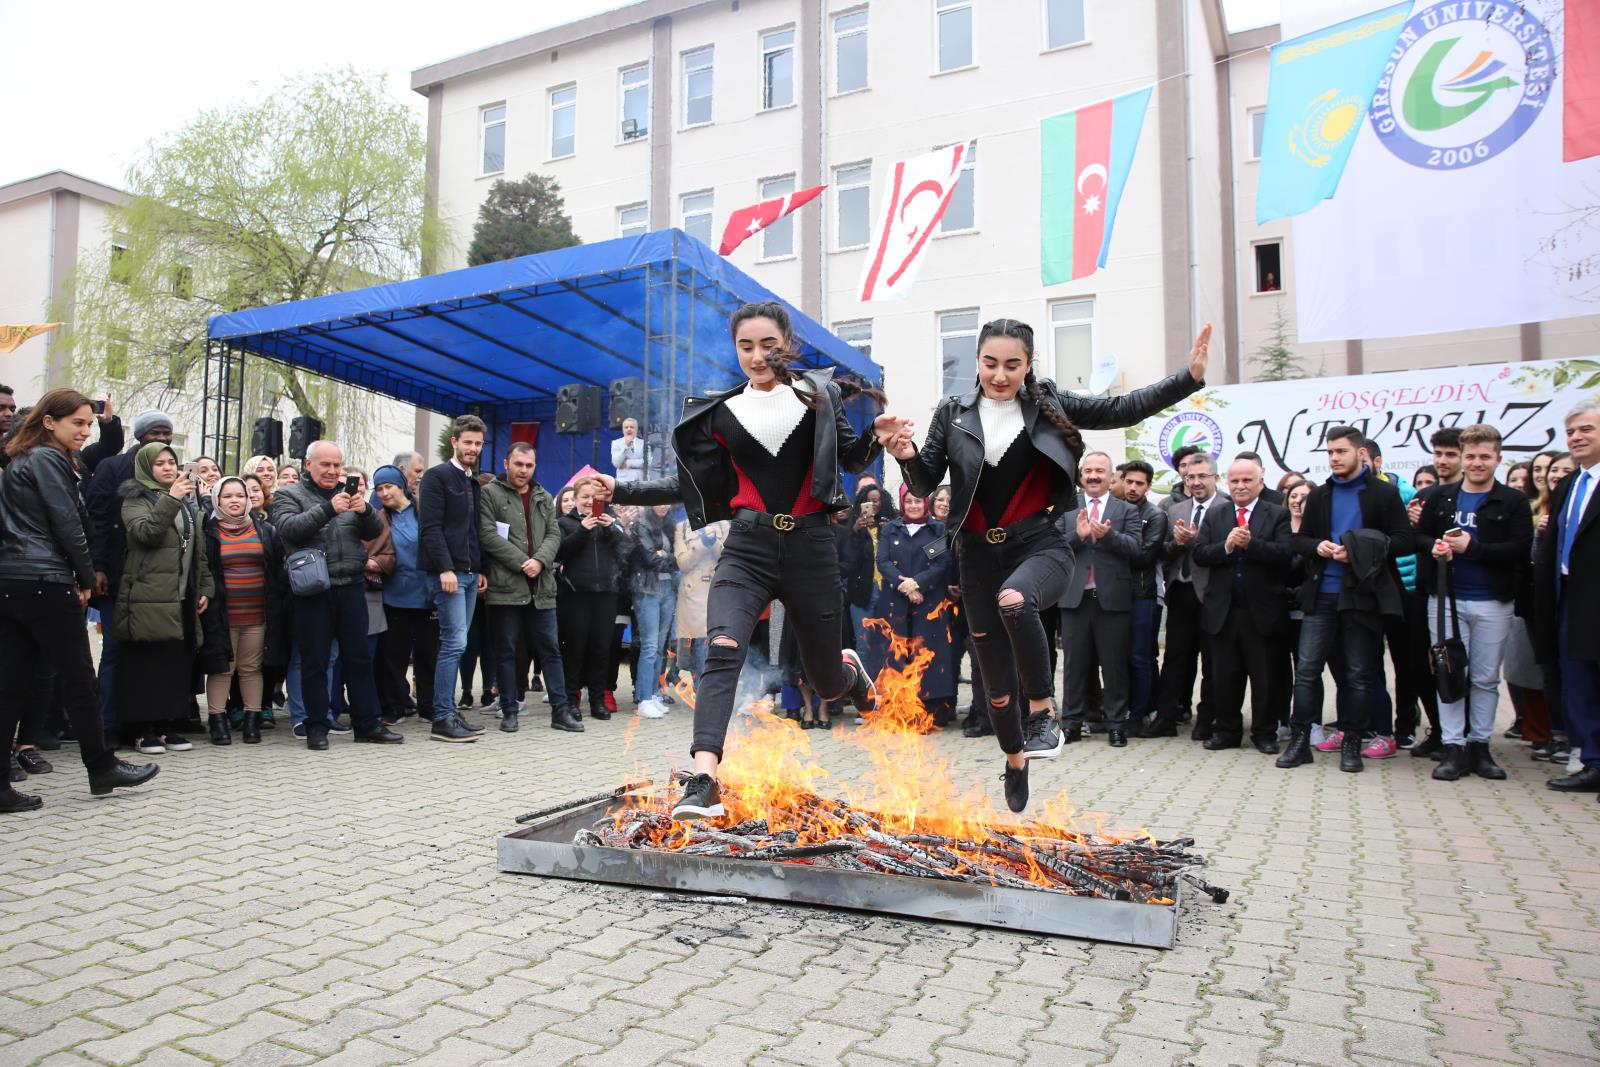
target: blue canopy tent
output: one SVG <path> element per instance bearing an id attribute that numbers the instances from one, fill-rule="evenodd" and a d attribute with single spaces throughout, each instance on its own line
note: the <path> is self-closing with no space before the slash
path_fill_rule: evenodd
<path id="1" fill-rule="evenodd" d="M 209 322 L 202 435 L 208 452 L 236 463 L 242 458 L 244 360 L 247 355 L 287 364 L 447 415 L 477 413 L 489 426 L 484 468 L 497 469 L 511 440 L 537 436 L 540 482 L 557 487 L 586 462 L 610 472 L 609 386 L 615 379 L 642 378 L 647 402 L 640 432 L 654 444 L 665 444 L 686 395 L 730 387 L 741 377 L 728 332 L 729 314 L 747 301 L 778 300 L 791 314 L 802 366 L 830 367 L 881 386 L 881 368 L 686 233 L 670 229 L 358 290 L 215 316 Z M 579 436 L 555 433 L 557 389 L 570 383 L 599 386 L 605 395 L 600 429 Z M 851 414 L 861 425 L 872 413 L 862 409 Z"/>

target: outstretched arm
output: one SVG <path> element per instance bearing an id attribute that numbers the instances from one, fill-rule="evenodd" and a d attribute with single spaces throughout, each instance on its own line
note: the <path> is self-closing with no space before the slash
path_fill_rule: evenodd
<path id="1" fill-rule="evenodd" d="M 1066 416 L 1082 429 L 1113 429 L 1131 426 L 1159 412 L 1202 388 L 1209 358 L 1208 350 L 1212 327 L 1209 323 L 1203 327 L 1190 350 L 1187 369 L 1176 373 L 1151 386 L 1146 386 L 1119 397 L 1082 397 L 1071 394 L 1058 397 Z"/>

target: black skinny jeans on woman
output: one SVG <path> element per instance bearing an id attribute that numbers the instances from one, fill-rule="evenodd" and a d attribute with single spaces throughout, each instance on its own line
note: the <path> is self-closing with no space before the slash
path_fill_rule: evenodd
<path id="1" fill-rule="evenodd" d="M 614 592 L 582 591 L 563 589 L 559 593 L 557 608 L 561 660 L 566 670 L 565 684 L 567 705 L 577 710 L 580 688 L 588 688 L 590 710 L 601 708 L 608 681 L 612 640 L 619 596 Z"/>
<path id="2" fill-rule="evenodd" d="M 962 597 L 974 648 L 990 698 L 989 712 L 997 740 L 1006 754 L 1018 754 L 1023 748 L 1024 701 L 1048 699 L 1054 696 L 1054 681 L 1050 658 L 1050 641 L 1040 617 L 1041 608 L 1056 604 L 1066 592 L 1075 557 L 1063 534 L 1051 523 L 1021 535 L 1013 535 L 998 545 L 989 544 L 982 535 L 964 532 L 958 535 Z M 1004 590 L 1014 590 L 1024 597 L 1015 608 L 1001 609 L 999 599 Z M 1014 697 L 1003 707 L 995 707 L 992 696 L 1013 693 L 1020 673 L 1022 702 Z"/>
<path id="3" fill-rule="evenodd" d="M 114 754 L 106 745 L 101 724 L 98 685 L 89 647 L 85 618 L 76 588 L 68 584 L 16 579 L 0 580 L 0 673 L 9 683 L 0 687 L 0 736 L 5 739 L 8 752 L 24 707 L 51 700 L 51 691 L 38 691 L 41 677 L 47 675 L 46 666 L 55 672 L 55 689 L 78 740 L 82 762 L 91 773 L 107 770 L 116 763 Z"/>
<path id="4" fill-rule="evenodd" d="M 380 704 L 387 722 L 396 722 L 411 708 L 411 680 L 407 677 L 408 668 L 414 673 L 418 693 L 422 695 L 421 705 L 431 718 L 433 686 L 439 641 L 438 623 L 430 608 L 404 608 L 384 605 L 387 629 L 378 638 L 378 656 L 375 673 Z"/>
<path id="5" fill-rule="evenodd" d="M 850 682 L 841 661 L 842 630 L 839 567 L 833 532 L 826 526 L 803 527 L 787 532 L 735 520 L 715 569 L 707 603 L 708 639 L 705 662 L 697 681 L 692 752 L 711 752 L 721 759 L 741 672 L 755 625 L 767 604 L 775 598 L 784 604 L 788 627 L 792 627 L 804 673 L 819 697 L 830 702 L 843 696 Z"/>

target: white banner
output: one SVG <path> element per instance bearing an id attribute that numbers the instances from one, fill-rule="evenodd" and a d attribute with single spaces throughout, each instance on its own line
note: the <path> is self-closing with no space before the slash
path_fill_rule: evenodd
<path id="1" fill-rule="evenodd" d="M 1488 423 L 1502 432 L 1504 461 L 1509 465 L 1548 449 L 1565 450 L 1564 418 L 1580 401 L 1600 402 L 1600 357 L 1474 366 L 1371 375 L 1232 385 L 1205 389 L 1125 432 L 1127 457 L 1145 459 L 1155 468 L 1157 488 L 1168 489 L 1176 480 L 1170 464 L 1173 451 L 1189 443 L 1209 450 L 1221 474 L 1240 451 L 1256 451 L 1263 458 L 1269 487 L 1291 470 L 1318 482 L 1327 476 L 1325 440 L 1329 427 L 1342 424 L 1355 425 L 1382 447 L 1385 469 L 1408 480 L 1415 468 L 1433 462 L 1429 437 L 1439 427 Z"/>
<path id="2" fill-rule="evenodd" d="M 1392 337 L 1600 314 L 1600 157 L 1563 164 L 1561 0 L 1419 0 L 1390 57 L 1335 197 L 1293 221 L 1297 333 L 1302 342 Z"/>

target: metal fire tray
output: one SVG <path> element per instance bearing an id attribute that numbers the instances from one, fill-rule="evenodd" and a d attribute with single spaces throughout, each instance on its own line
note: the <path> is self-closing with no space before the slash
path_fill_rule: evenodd
<path id="1" fill-rule="evenodd" d="M 604 799 L 551 814 L 497 839 L 499 871 L 682 891 L 738 895 L 998 928 L 1166 949 L 1175 943 L 1180 896 L 1175 887 L 1173 905 L 1158 905 L 885 874 L 855 872 L 774 861 L 724 859 L 662 851 L 572 844 L 575 831 L 590 828 L 624 799 Z"/>

